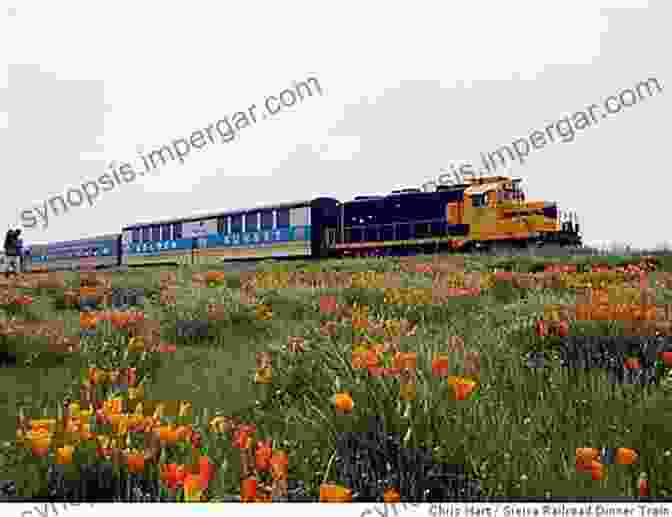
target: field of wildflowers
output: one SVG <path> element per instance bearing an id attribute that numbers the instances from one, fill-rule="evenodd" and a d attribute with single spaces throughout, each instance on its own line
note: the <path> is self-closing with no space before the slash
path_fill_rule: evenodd
<path id="1" fill-rule="evenodd" d="M 670 257 L 528 258 L 441 256 L 319 262 L 261 263 L 256 273 L 164 269 L 124 273 L 41 274 L 0 281 L 1 404 L 11 419 L 1 425 L 0 479 L 12 479 L 16 496 L 65 500 L 294 501 L 433 501 L 453 498 L 584 497 L 672 497 L 672 443 L 666 430 L 672 411 L 672 261 Z M 600 348 L 600 360 L 588 348 Z"/>

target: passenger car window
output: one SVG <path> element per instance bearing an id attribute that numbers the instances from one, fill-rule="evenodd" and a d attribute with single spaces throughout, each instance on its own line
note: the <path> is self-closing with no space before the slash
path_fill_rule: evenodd
<path id="1" fill-rule="evenodd" d="M 273 227 L 273 212 L 271 211 L 264 211 L 266 212 L 262 212 L 261 225 L 261 229 L 264 230 L 271 230 Z"/>
<path id="2" fill-rule="evenodd" d="M 277 228 L 288 228 L 290 225 L 290 213 L 289 209 L 277 209 Z"/>
<path id="3" fill-rule="evenodd" d="M 258 212 L 246 214 L 245 218 L 246 232 L 258 231 Z"/>
<path id="4" fill-rule="evenodd" d="M 171 226 L 168 224 L 166 224 L 161 226 L 161 240 L 170 240 L 171 238 Z"/>
<path id="5" fill-rule="evenodd" d="M 240 215 L 235 215 L 232 217 L 231 226 L 231 232 L 234 233 L 240 233 L 242 230 L 242 214 L 238 214 Z"/>

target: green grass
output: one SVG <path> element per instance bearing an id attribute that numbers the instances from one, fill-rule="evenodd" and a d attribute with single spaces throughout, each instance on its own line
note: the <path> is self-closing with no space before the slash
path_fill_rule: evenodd
<path id="1" fill-rule="evenodd" d="M 601 497 L 635 495 L 639 472 L 648 472 L 653 496 L 672 495 L 672 442 L 669 438 L 672 407 L 669 390 L 610 385 L 602 371 L 564 372 L 556 363 L 539 374 L 524 367 L 523 354 L 539 344 L 530 327 L 531 321 L 542 314 L 545 303 L 572 303 L 573 292 L 558 290 L 520 292 L 504 282 L 477 298 L 451 301 L 439 307 L 396 307 L 385 304 L 380 290 L 363 288 L 319 292 L 306 289 L 265 290 L 256 294 L 273 307 L 274 319 L 267 323 L 259 323 L 236 301 L 241 282 L 237 273 L 228 274 L 225 287 L 203 290 L 190 288 L 191 269 L 179 271 L 182 288 L 175 311 L 148 301 L 145 310 L 149 318 L 165 320 L 164 331 L 169 341 L 178 342 L 178 352 L 162 360 L 154 375 L 151 398 L 191 400 L 195 409 L 239 415 L 258 424 L 261 434 L 290 444 L 290 475 L 307 481 L 315 494 L 333 450 L 335 433 L 340 429 L 359 428 L 367 415 L 382 414 L 402 431 L 412 422 L 411 445 L 431 447 L 444 461 L 464 464 L 469 474 L 481 480 L 488 496 L 511 496 Z M 320 294 L 336 293 L 340 302 L 370 305 L 372 312 L 382 318 L 406 318 L 419 323 L 417 335 L 401 339 L 401 350 L 418 351 L 418 397 L 406 419 L 397 408 L 398 386 L 394 380 L 368 379 L 350 368 L 347 354 L 353 341 L 352 330 L 341 329 L 334 339 L 317 333 L 322 318 L 316 309 Z M 21 364 L 0 370 L 0 409 L 7 417 L 0 422 L 0 440 L 13 440 L 18 406 L 29 406 L 36 416 L 62 399 L 83 359 L 54 358 L 28 367 Z M 435 353 L 446 351 L 446 342 L 451 335 L 463 336 L 467 348 L 481 352 L 483 396 L 479 401 L 452 401 L 446 386 L 430 376 L 429 362 Z M 640 452 L 637 466 L 608 466 L 607 480 L 597 482 L 574 470 L 574 452 L 577 447 L 630 447 Z M 228 304 L 232 317 L 218 325 L 210 338 L 191 343 L 173 338 L 175 320 L 204 318 L 207 302 Z M 397 260 L 386 259 L 288 263 L 279 265 L 282 270 L 399 271 Z M 467 257 L 467 269 L 480 272 L 498 268 L 530 272 L 551 261 L 547 258 Z M 275 355 L 273 394 L 260 392 L 252 382 L 256 351 L 272 350 Z M 230 457 L 214 491 L 221 494 L 237 490 L 236 455 L 222 441 L 215 457 Z M 132 271 L 115 279 L 115 285 L 145 287 L 149 295 L 158 292 L 158 270 Z M 334 416 L 327 399 L 340 389 L 351 392 L 356 403 L 353 415 L 345 419 Z M 58 310 L 46 292 L 34 309 L 43 320 L 62 317 L 77 326 L 78 312 Z M 290 336 L 305 336 L 310 350 L 296 358 L 279 352 Z M 607 263 L 618 266 L 633 259 L 625 257 L 557 259 L 557 263 Z M 408 285 L 428 286 L 426 275 L 405 274 Z M 451 374 L 458 374 L 464 363 L 456 354 L 450 360 Z M 659 291 L 659 300 L 672 301 L 672 293 Z M 279 269 L 277 265 L 261 264 L 261 270 Z M 672 267 L 668 257 L 661 261 L 668 272 Z"/>

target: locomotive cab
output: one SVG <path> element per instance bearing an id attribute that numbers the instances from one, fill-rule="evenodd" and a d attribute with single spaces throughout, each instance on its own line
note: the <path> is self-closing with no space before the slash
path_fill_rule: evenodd
<path id="1" fill-rule="evenodd" d="M 460 222 L 469 225 L 469 240 L 475 242 L 506 242 L 522 244 L 547 240 L 558 241 L 577 242 L 578 227 L 571 222 L 560 220 L 557 204 L 543 201 L 527 201 L 524 192 L 520 186 L 521 180 L 499 176 L 474 178 L 467 182 L 463 202 L 453 203 L 447 207 L 447 219 L 452 222 Z"/>

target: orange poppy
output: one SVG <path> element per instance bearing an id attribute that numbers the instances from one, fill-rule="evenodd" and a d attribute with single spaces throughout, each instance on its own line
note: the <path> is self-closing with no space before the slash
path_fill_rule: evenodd
<path id="1" fill-rule="evenodd" d="M 377 351 L 373 349 L 369 349 L 371 350 L 367 350 L 365 357 L 366 357 L 366 366 L 369 368 L 374 368 L 378 366 L 379 361 L 379 357 L 380 357 Z"/>
<path id="2" fill-rule="evenodd" d="M 95 313 L 89 312 L 80 312 L 80 327 L 83 329 L 93 329 L 96 327 L 98 319 Z"/>
<path id="3" fill-rule="evenodd" d="M 241 502 L 254 502 L 256 498 L 257 490 L 257 479 L 254 477 L 249 477 L 249 478 L 241 480 Z"/>
<path id="4" fill-rule="evenodd" d="M 177 429 L 172 426 L 168 425 L 166 426 L 160 426 L 157 430 L 157 434 L 160 440 L 168 445 L 174 445 L 178 440 L 178 434 Z"/>
<path id="5" fill-rule="evenodd" d="M 357 317 L 353 317 L 352 320 L 352 325 L 354 329 L 358 329 L 362 330 L 368 328 L 370 324 L 368 318 Z"/>
<path id="6" fill-rule="evenodd" d="M 144 454 L 136 453 L 134 454 L 128 454 L 127 459 L 128 470 L 133 473 L 140 473 L 144 471 L 145 458 Z"/>
<path id="7" fill-rule="evenodd" d="M 51 434 L 47 431 L 41 430 L 37 432 L 30 432 L 29 437 L 33 454 L 36 456 L 43 457 L 48 454 L 52 439 L 51 438 Z"/>
<path id="8" fill-rule="evenodd" d="M 587 456 L 576 460 L 576 471 L 579 472 L 591 473 L 594 479 L 604 475 L 604 465 L 597 459 L 591 459 Z"/>
<path id="9" fill-rule="evenodd" d="M 387 503 L 396 503 L 400 502 L 401 498 L 400 499 L 400 494 L 396 489 L 392 488 L 385 490 L 384 495 L 384 502 Z"/>
<path id="10" fill-rule="evenodd" d="M 338 411 L 345 413 L 351 413 L 354 407 L 354 401 L 348 393 L 339 393 L 334 396 L 333 401 L 335 406 Z"/>
<path id="11" fill-rule="evenodd" d="M 336 484 L 322 484 L 320 487 L 320 502 L 352 502 L 352 492 L 351 490 Z"/>
<path id="12" fill-rule="evenodd" d="M 604 480 L 605 474 L 604 465 L 598 461 L 593 461 L 591 464 L 591 476 L 594 481 Z"/>
<path id="13" fill-rule="evenodd" d="M 214 476 L 215 469 L 213 464 L 207 456 L 199 456 L 199 473 L 201 480 L 202 489 L 205 490 L 210 482 Z"/>
<path id="14" fill-rule="evenodd" d="M 598 460 L 600 455 L 600 451 L 596 448 L 576 448 L 576 459 L 577 463 L 584 464 L 590 464 L 591 461 Z"/>
<path id="15" fill-rule="evenodd" d="M 470 379 L 459 377 L 448 377 L 448 383 L 453 386 L 454 393 L 456 400 L 463 400 L 467 399 L 472 392 L 476 389 L 477 383 Z"/>
<path id="16" fill-rule="evenodd" d="M 286 452 L 281 450 L 275 450 L 271 458 L 270 462 L 273 478 L 277 480 L 279 479 L 286 480 L 288 475 L 288 457 Z"/>
<path id="17" fill-rule="evenodd" d="M 66 445 L 57 449 L 56 454 L 56 463 L 60 465 L 67 465 L 71 464 L 73 459 L 74 447 L 71 445 Z"/>
<path id="18" fill-rule="evenodd" d="M 352 351 L 352 369 L 361 369 L 366 368 L 367 364 L 367 352 L 363 351 Z"/>
<path id="19" fill-rule="evenodd" d="M 432 375 L 439 377 L 447 377 L 449 372 L 449 360 L 448 356 L 443 355 L 434 357 L 432 363 Z"/>
<path id="20" fill-rule="evenodd" d="M 255 455 L 255 463 L 257 471 L 262 472 L 268 471 L 271 466 L 271 460 L 273 452 L 271 442 L 267 441 L 260 441 L 257 443 L 257 447 Z"/>
<path id="21" fill-rule="evenodd" d="M 37 420 L 31 420 L 30 425 L 32 432 L 36 433 L 43 432 L 54 432 L 56 428 L 57 423 L 57 419 L 41 419 Z"/>
<path id="22" fill-rule="evenodd" d="M 405 353 L 397 352 L 394 357 L 394 367 L 402 369 L 416 369 L 417 363 L 417 353 L 413 352 Z"/>
<path id="23" fill-rule="evenodd" d="M 201 501 L 202 496 L 203 492 L 203 485 L 199 474 L 187 474 L 183 482 L 185 499 L 188 502 L 197 502 Z"/>
<path id="24" fill-rule="evenodd" d="M 170 490 L 175 490 L 177 486 L 183 482 L 186 476 L 186 473 L 184 465 L 178 465 L 175 463 L 171 463 L 166 465 L 162 465 L 161 468 L 160 479 Z"/>
<path id="25" fill-rule="evenodd" d="M 208 283 L 212 282 L 216 283 L 224 281 L 225 277 L 225 273 L 224 272 L 214 271 L 210 271 L 205 274 L 205 279 Z"/>
<path id="26" fill-rule="evenodd" d="M 103 410 L 108 416 L 111 414 L 121 414 L 123 407 L 123 400 L 119 398 L 108 400 L 104 402 Z"/>
<path id="27" fill-rule="evenodd" d="M 621 465 L 631 465 L 637 462 L 638 454 L 635 450 L 627 448 L 618 448 L 616 452 L 616 456 L 615 460 L 616 464 Z"/>

